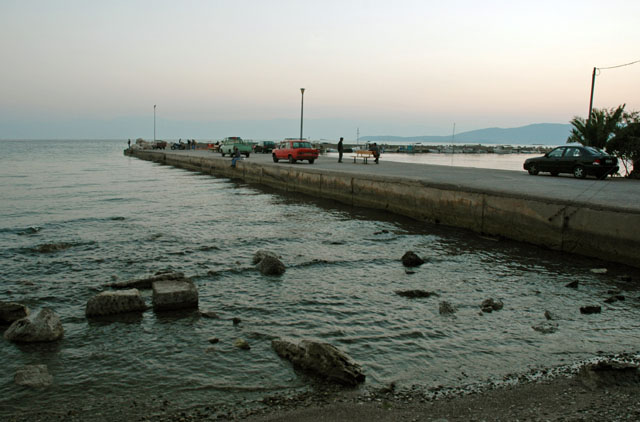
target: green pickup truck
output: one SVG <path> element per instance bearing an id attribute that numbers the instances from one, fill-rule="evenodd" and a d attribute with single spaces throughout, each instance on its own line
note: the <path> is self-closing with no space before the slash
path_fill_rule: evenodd
<path id="1" fill-rule="evenodd" d="M 233 155 L 235 147 L 237 147 L 241 154 L 245 155 L 248 159 L 252 151 L 252 147 L 253 143 L 242 140 L 242 138 L 238 137 L 226 137 L 220 144 L 219 150 L 223 158 L 226 154 Z"/>

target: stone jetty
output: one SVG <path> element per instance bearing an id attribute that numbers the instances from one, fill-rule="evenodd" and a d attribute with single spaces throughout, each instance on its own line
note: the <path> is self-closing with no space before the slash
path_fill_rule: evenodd
<path id="1" fill-rule="evenodd" d="M 463 228 L 486 235 L 508 238 L 558 250 L 640 267 L 640 183 L 635 180 L 618 178 L 601 181 L 594 179 L 577 180 L 571 177 L 531 176 L 525 172 L 390 162 L 385 162 L 383 153 L 379 165 L 346 162 L 338 163 L 336 158 L 323 156 L 312 165 L 305 163 L 273 163 L 269 154 L 252 154 L 250 158 L 239 162 L 236 168 L 230 168 L 230 160 L 208 150 L 180 151 L 133 150 L 125 150 L 125 154 L 146 160 L 222 177 L 237 179 L 282 190 L 335 200 L 349 205 L 383 210 L 413 218 L 417 223 L 426 222 Z"/>

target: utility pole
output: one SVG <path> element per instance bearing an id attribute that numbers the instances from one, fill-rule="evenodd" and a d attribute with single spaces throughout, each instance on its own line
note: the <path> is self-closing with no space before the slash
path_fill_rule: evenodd
<path id="1" fill-rule="evenodd" d="M 593 101 L 596 72 L 597 68 L 595 66 L 593 69 L 592 78 L 591 91 L 589 109 L 587 120 L 588 124 L 591 118 Z"/>
<path id="2" fill-rule="evenodd" d="M 357 146 L 359 146 L 359 128 L 357 128 Z"/>

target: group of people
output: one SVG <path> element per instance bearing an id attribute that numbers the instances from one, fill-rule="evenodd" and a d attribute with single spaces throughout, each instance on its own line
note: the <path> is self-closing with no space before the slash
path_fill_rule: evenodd
<path id="1" fill-rule="evenodd" d="M 379 163 L 380 151 L 379 146 L 378 148 L 377 143 L 374 143 L 369 146 L 369 151 L 372 151 L 375 159 L 375 163 L 377 164 Z M 341 137 L 338 143 L 337 147 L 339 155 L 339 160 L 337 162 L 342 163 L 343 154 L 344 150 L 343 141 L 343 137 Z"/>

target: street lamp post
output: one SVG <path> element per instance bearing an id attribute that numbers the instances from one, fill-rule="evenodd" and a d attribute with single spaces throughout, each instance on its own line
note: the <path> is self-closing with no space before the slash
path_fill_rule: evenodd
<path id="1" fill-rule="evenodd" d="M 302 141 L 303 137 L 303 112 L 304 100 L 304 96 L 305 88 L 300 88 L 301 94 L 301 113 L 300 132 L 300 138 Z"/>
<path id="2" fill-rule="evenodd" d="M 156 105 L 154 105 L 154 137 L 153 135 L 154 143 L 156 140 Z"/>

